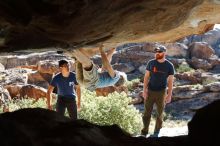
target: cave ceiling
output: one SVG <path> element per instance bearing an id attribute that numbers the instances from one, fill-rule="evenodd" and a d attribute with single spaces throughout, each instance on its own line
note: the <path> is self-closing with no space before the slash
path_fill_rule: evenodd
<path id="1" fill-rule="evenodd" d="M 212 27 L 216 23 L 220 23 L 220 0 L 0 0 L 0 51 L 12 51 L 21 49 L 55 47 L 66 48 L 71 49 L 83 47 L 88 48 L 92 48 L 102 43 L 107 47 L 111 47 L 126 43 L 137 42 L 150 42 L 154 41 L 161 42 L 172 42 L 178 39 L 191 34 L 199 34 L 203 33 Z"/>

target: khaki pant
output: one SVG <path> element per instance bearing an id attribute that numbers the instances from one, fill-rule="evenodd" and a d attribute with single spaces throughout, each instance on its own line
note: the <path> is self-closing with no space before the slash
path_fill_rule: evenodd
<path id="1" fill-rule="evenodd" d="M 88 89 L 92 91 L 94 91 L 96 89 L 96 85 L 99 80 L 98 74 L 98 70 L 95 66 L 94 63 L 92 69 L 89 71 L 85 71 L 87 70 L 83 69 L 82 64 L 78 62 L 76 62 L 76 79 L 78 83 L 82 86 L 83 86 Z"/>
<path id="2" fill-rule="evenodd" d="M 159 132 L 162 127 L 163 119 L 163 113 L 165 105 L 165 101 L 166 91 L 164 88 L 164 90 L 158 91 L 154 91 L 148 90 L 148 96 L 146 101 L 145 102 L 145 108 L 143 118 L 144 129 L 143 127 L 142 132 L 146 133 L 147 134 L 149 129 L 150 119 L 151 121 L 151 116 L 153 108 L 153 105 L 156 104 L 157 114 L 156 123 L 155 127 L 154 132 Z"/>

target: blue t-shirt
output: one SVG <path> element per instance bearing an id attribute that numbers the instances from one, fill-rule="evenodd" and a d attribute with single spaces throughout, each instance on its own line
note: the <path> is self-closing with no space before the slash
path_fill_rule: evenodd
<path id="1" fill-rule="evenodd" d="M 165 61 L 161 63 L 159 62 L 155 59 L 151 60 L 150 60 L 147 65 L 146 70 L 150 71 L 150 77 L 149 81 L 148 86 L 149 89 L 155 91 L 159 91 L 165 89 L 167 85 L 167 79 L 169 75 L 174 75 L 175 71 L 174 72 L 174 67 L 172 63 L 170 61 L 166 60 Z"/>
<path id="2" fill-rule="evenodd" d="M 55 87 L 57 87 L 57 92 L 58 96 L 62 96 L 68 98 L 75 98 L 76 96 L 76 95 L 75 91 L 74 86 L 79 84 L 77 83 L 75 73 L 71 72 L 70 73 L 68 77 L 65 77 L 61 74 L 63 73 L 59 73 L 55 75 L 50 84 L 51 85 Z"/>

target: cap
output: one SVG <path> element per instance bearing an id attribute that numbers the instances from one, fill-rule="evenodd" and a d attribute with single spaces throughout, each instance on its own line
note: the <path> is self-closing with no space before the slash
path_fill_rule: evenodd
<path id="1" fill-rule="evenodd" d="M 156 52 L 160 51 L 158 52 L 166 52 L 166 47 L 164 46 L 158 46 L 156 47 L 155 47 L 154 51 Z"/>

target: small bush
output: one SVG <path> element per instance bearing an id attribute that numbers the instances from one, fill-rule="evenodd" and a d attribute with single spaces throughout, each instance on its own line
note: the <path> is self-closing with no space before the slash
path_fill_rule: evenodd
<path id="1" fill-rule="evenodd" d="M 127 81 L 125 85 L 128 89 L 130 91 L 134 90 L 133 89 L 134 84 L 138 84 L 140 81 L 140 79 L 133 79 L 135 80 Z"/>
<path id="2" fill-rule="evenodd" d="M 185 63 L 180 64 L 178 68 L 175 70 L 179 73 L 190 72 L 192 72 L 194 71 L 194 69 L 190 67 L 188 63 L 184 62 Z"/>
<path id="3" fill-rule="evenodd" d="M 203 86 L 200 84 L 196 84 L 192 86 L 194 87 L 191 89 L 196 90 L 202 90 Z"/>
<path id="4" fill-rule="evenodd" d="M 131 134 L 139 134 L 143 126 L 142 124 L 142 120 L 141 113 L 132 105 L 128 105 L 131 99 L 131 98 L 127 97 L 125 93 L 118 94 L 120 93 L 114 93 L 110 94 L 106 97 L 96 97 L 95 93 L 84 90 L 84 92 L 82 96 L 82 107 L 80 112 L 79 113 L 79 117 L 93 123 L 100 125 L 109 125 L 116 124 L 126 131 Z"/>
<path id="5" fill-rule="evenodd" d="M 202 85 L 206 85 L 216 82 L 218 82 L 218 79 L 213 77 L 212 79 L 211 77 L 209 78 L 203 79 L 202 81 Z"/>
<path id="6" fill-rule="evenodd" d="M 10 111 L 13 111 L 18 110 L 24 108 L 34 108 L 38 107 L 45 108 L 47 107 L 46 103 L 46 99 L 40 98 L 42 99 L 40 99 L 36 102 L 35 103 L 35 99 L 30 98 L 28 99 L 25 98 L 21 99 L 15 99 L 9 102 L 9 107 Z M 0 108 L 0 113 L 2 112 L 2 108 Z"/>

